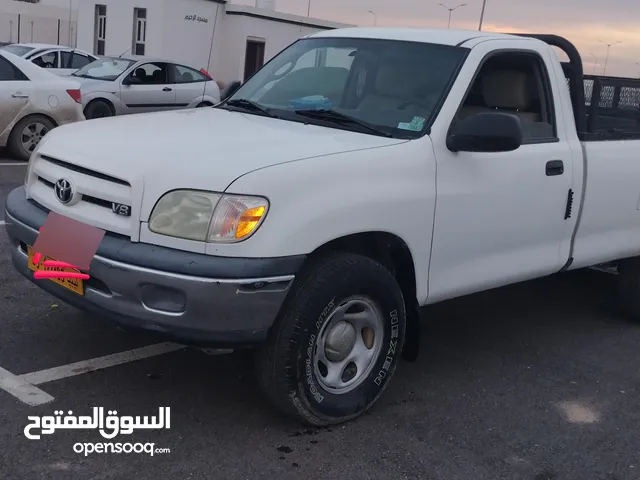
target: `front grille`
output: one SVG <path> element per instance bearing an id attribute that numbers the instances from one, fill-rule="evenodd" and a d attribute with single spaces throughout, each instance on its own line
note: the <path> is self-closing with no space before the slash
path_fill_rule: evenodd
<path id="1" fill-rule="evenodd" d="M 82 201 L 89 203 L 106 208 L 112 209 L 113 202 L 85 194 L 82 194 Z M 55 187 L 54 183 L 47 180 L 39 176 L 38 175 L 38 180 L 45 185 L 52 189 Z"/>
<path id="2" fill-rule="evenodd" d="M 45 155 L 41 155 L 41 159 L 59 166 L 63 168 L 97 178 L 122 185 L 130 187 L 130 183 L 115 177 L 104 174 L 79 166 L 62 161 Z"/>

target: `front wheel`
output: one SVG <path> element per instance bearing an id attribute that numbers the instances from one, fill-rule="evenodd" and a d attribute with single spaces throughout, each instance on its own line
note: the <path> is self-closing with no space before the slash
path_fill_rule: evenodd
<path id="1" fill-rule="evenodd" d="M 395 370 L 403 347 L 406 323 L 406 311 L 401 289 L 392 274 L 383 266 L 369 258 L 354 254 L 340 253 L 323 258 L 307 268 L 297 280 L 270 335 L 268 342 L 258 353 L 256 366 L 261 387 L 274 406 L 287 415 L 314 427 L 340 423 L 357 417 L 369 409 L 382 394 Z"/>
<path id="2" fill-rule="evenodd" d="M 113 116 L 114 114 L 110 106 L 107 102 L 100 100 L 92 100 L 86 108 L 84 113 L 87 120 L 91 119 L 104 118 Z"/>

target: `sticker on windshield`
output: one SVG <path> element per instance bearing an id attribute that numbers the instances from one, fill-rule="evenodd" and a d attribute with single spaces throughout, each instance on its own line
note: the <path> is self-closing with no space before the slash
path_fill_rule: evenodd
<path id="1" fill-rule="evenodd" d="M 399 129 L 413 131 L 420 131 L 424 128 L 425 118 L 415 116 L 411 122 L 400 122 L 397 128 Z"/>

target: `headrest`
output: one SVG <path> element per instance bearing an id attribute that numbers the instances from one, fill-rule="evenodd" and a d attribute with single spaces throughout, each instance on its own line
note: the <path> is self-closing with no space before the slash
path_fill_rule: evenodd
<path id="1" fill-rule="evenodd" d="M 494 108 L 525 109 L 531 104 L 531 93 L 529 87 L 529 78 L 527 74 L 519 71 L 498 70 L 484 75 L 482 79 L 484 101 L 487 107 Z"/>
<path id="2" fill-rule="evenodd" d="M 377 93 L 381 95 L 404 97 L 413 97 L 422 95 L 426 95 L 426 90 L 429 80 L 424 70 L 413 65 L 407 61 L 395 62 L 384 63 L 379 66 L 375 84 Z"/>

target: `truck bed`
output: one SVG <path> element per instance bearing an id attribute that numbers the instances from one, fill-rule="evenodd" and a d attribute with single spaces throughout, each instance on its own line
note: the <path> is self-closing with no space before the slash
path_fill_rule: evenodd
<path id="1" fill-rule="evenodd" d="M 640 79 L 621 78 L 597 76 L 585 76 L 584 81 L 586 116 L 586 130 L 584 140 L 593 141 L 633 139 L 640 139 Z"/>

